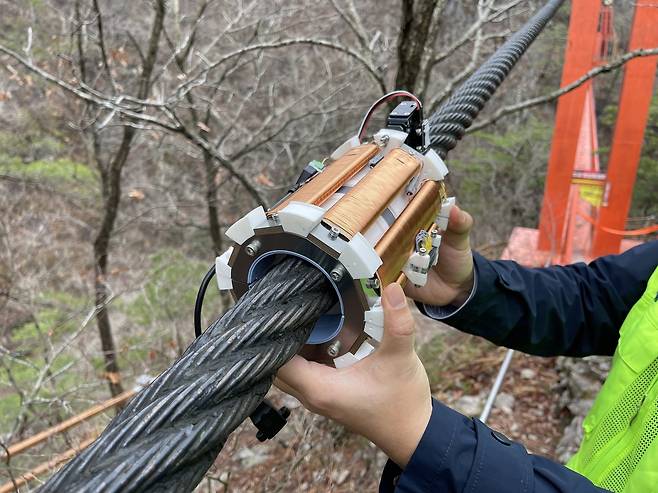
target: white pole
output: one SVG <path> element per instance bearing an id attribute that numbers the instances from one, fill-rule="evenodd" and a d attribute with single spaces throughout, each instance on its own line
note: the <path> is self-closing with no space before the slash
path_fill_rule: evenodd
<path id="1" fill-rule="evenodd" d="M 508 349 L 501 365 L 495 381 L 492 387 L 479 419 L 484 423 L 486 423 L 491 411 L 497 395 L 503 382 L 506 373 L 509 367 L 514 351 L 513 349 Z"/>

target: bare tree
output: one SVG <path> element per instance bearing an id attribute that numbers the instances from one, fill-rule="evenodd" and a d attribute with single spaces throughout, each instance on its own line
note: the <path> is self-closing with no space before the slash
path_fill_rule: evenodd
<path id="1" fill-rule="evenodd" d="M 111 394 L 115 396 L 123 391 L 111 323 L 107 308 L 107 301 L 110 296 L 110 291 L 107 284 L 109 246 L 119 209 L 121 197 L 121 178 L 123 169 L 128 160 L 137 131 L 135 126 L 137 119 L 129 119 L 123 127 L 119 143 L 115 147 L 103 139 L 102 132 L 104 122 L 93 119 L 82 128 L 84 133 L 90 141 L 91 154 L 100 174 L 103 205 L 103 213 L 101 221 L 93 241 L 95 298 L 97 307 L 96 320 L 105 361 L 105 370 Z M 103 17 L 98 0 L 93 0 L 92 14 L 97 27 L 97 49 L 100 54 L 101 73 L 96 73 L 89 62 L 94 59 L 86 51 L 86 23 L 81 14 L 81 0 L 76 0 L 75 13 L 79 84 L 91 90 L 103 83 L 115 93 L 117 84 L 112 75 L 109 62 L 103 25 Z M 154 13 L 146 50 L 141 59 L 141 63 L 135 89 L 135 97 L 140 100 L 146 100 L 151 90 L 153 72 L 155 68 L 166 14 L 166 0 L 157 0 L 154 5 Z M 87 102 L 86 114 L 94 115 L 97 111 L 95 103 Z"/>

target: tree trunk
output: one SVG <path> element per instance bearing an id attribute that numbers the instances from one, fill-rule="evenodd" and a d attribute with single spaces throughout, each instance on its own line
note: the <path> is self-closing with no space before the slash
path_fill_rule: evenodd
<path id="1" fill-rule="evenodd" d="M 204 158 L 206 185 L 206 200 L 208 215 L 208 221 L 213 251 L 216 256 L 221 255 L 224 251 L 224 246 L 223 235 L 219 221 L 219 210 L 217 204 L 217 184 L 215 183 L 216 169 L 213 156 L 208 152 L 204 152 Z M 232 299 L 228 291 L 219 291 L 219 310 L 222 314 L 226 309 L 232 305 Z"/>
<path id="2" fill-rule="evenodd" d="M 95 269 L 95 301 L 98 308 L 96 319 L 97 325 L 99 332 L 102 350 L 104 358 L 104 375 L 107 380 L 111 394 L 113 397 L 123 392 L 123 388 L 120 379 L 120 373 L 112 330 L 106 305 L 108 297 L 107 285 L 105 283 L 105 276 L 106 274 L 100 265 L 96 262 Z"/>
<path id="3" fill-rule="evenodd" d="M 125 127 L 119 150 L 110 164 L 106 173 L 101 175 L 103 182 L 104 213 L 102 221 L 93 245 L 95 269 L 95 299 L 97 310 L 96 318 L 105 364 L 105 374 L 113 397 L 124 391 L 121 383 L 116 351 L 107 305 L 109 296 L 109 290 L 106 282 L 109 245 L 119 207 L 121 192 L 121 171 L 128 158 L 135 131 L 133 127 Z"/>
<path id="4" fill-rule="evenodd" d="M 438 0 L 403 0 L 401 10 L 401 23 L 398 41 L 398 67 L 394 88 L 407 90 L 413 93 L 417 88 L 418 78 L 422 69 L 423 56 L 429 39 L 435 10 L 438 4 Z"/>
<path id="5" fill-rule="evenodd" d="M 208 215 L 209 232 L 211 237 L 213 250 L 215 255 L 221 255 L 223 252 L 223 242 L 221 228 L 218 217 L 219 213 L 217 205 L 217 186 L 215 182 L 216 170 L 214 163 L 214 159 L 209 152 L 204 151 L 205 181 L 206 179 L 206 200 Z"/>
<path id="6" fill-rule="evenodd" d="M 99 164 L 101 179 L 104 210 L 101 224 L 93 244 L 95 277 L 95 299 L 97 310 L 96 318 L 104 359 L 105 376 L 108 381 L 110 391 L 113 397 L 124 391 L 121 383 L 116 348 L 107 306 L 109 295 L 107 283 L 107 270 L 109 246 L 119 208 L 121 193 L 121 174 L 129 156 L 136 129 L 131 126 L 124 126 L 121 143 L 116 153 L 106 167 Z M 165 0 L 158 0 L 155 4 L 155 15 L 150 34 L 147 54 L 142 67 L 137 94 L 138 99 L 146 99 L 151 86 L 151 76 L 156 62 L 160 38 L 163 28 L 166 9 Z M 84 66 L 83 59 L 80 66 Z"/>

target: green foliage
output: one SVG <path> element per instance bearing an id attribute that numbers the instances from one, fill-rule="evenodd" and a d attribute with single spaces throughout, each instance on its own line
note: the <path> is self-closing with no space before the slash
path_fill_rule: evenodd
<path id="1" fill-rule="evenodd" d="M 490 132 L 482 131 L 475 134 L 471 143 L 456 159 L 451 159 L 450 165 L 452 177 L 461 203 L 481 222 L 477 229 L 493 228 L 500 239 L 507 236 L 510 227 L 519 225 L 535 227 L 537 221 L 541 198 L 543 191 L 548 149 L 550 139 L 551 123 L 530 117 L 520 124 L 511 126 L 503 132 L 496 127 Z"/>
<path id="2" fill-rule="evenodd" d="M 85 164 L 73 160 L 67 157 L 66 138 L 53 132 L 45 134 L 40 126 L 28 115 L 19 114 L 17 118 L 16 127 L 12 132 L 0 132 L 0 173 L 19 178 L 42 182 L 50 186 L 66 187 L 72 191 L 80 193 L 97 187 L 98 179 L 97 172 Z"/>
<path id="3" fill-rule="evenodd" d="M 40 130 L 36 129 L 31 129 L 31 126 L 24 124 L 25 128 L 21 128 L 13 132 L 0 132 L 0 156 L 7 157 L 9 156 L 19 158 L 20 161 L 26 162 L 44 159 L 51 160 L 60 155 L 65 149 L 65 145 L 59 140 L 52 135 L 42 135 Z M 0 158 L 0 163 L 6 159 Z"/>
<path id="4" fill-rule="evenodd" d="M 9 362 L 8 367 L 11 372 L 12 379 L 23 389 L 29 389 L 39 376 L 40 368 L 44 366 L 44 361 L 37 358 L 27 358 L 23 362 L 13 361 Z M 51 363 L 50 374 L 56 374 L 75 361 L 71 356 L 64 355 L 60 355 Z M 10 380 L 6 370 L 0 372 L 0 385 L 6 386 L 10 384 Z"/>
<path id="5" fill-rule="evenodd" d="M 10 394 L 0 398 L 0 428 L 6 429 L 6 426 L 10 425 L 13 420 L 21 409 L 21 398 L 16 394 Z"/>
<path id="6" fill-rule="evenodd" d="M 634 190 L 630 216 L 635 217 L 651 216 L 658 217 L 658 152 L 650 156 L 643 156 L 640 161 L 636 184 Z M 658 138 L 653 136 L 654 140 Z"/>
<path id="7" fill-rule="evenodd" d="M 201 262 L 187 258 L 179 251 L 172 249 L 164 249 L 159 251 L 150 258 L 150 268 L 146 275 L 148 280 L 139 296 L 126 306 L 125 310 L 129 317 L 139 325 L 147 326 L 157 322 L 177 320 L 181 315 L 188 316 L 194 304 L 198 285 L 207 267 Z"/>
<path id="8" fill-rule="evenodd" d="M 0 413 L 2 426 L 11 423 L 20 409 L 20 398 L 15 392 L 14 384 L 25 392 L 29 392 L 39 376 L 39 372 L 45 365 L 43 349 L 47 341 L 54 342 L 77 328 L 79 324 L 73 315 L 78 314 L 87 304 L 86 297 L 60 291 L 43 291 L 34 302 L 43 307 L 34 314 L 34 320 L 12 330 L 8 337 L 14 358 L 4 358 L 0 373 Z M 44 384 L 36 397 L 49 398 L 62 395 L 80 384 L 79 377 L 74 371 L 66 371 L 67 367 L 75 363 L 74 356 L 63 353 L 51 362 L 49 375 L 46 375 Z"/>
<path id="9" fill-rule="evenodd" d="M 96 173 L 84 164 L 80 163 L 64 158 L 52 160 L 41 160 L 24 163 L 19 158 L 0 155 L 0 172 L 8 175 L 35 180 L 44 181 L 57 185 L 79 184 L 89 186 L 95 186 L 97 180 Z"/>
<path id="10" fill-rule="evenodd" d="M 658 187 L 658 96 L 654 96 L 651 102 L 639 166 L 638 168 L 629 217 L 658 216 L 658 201 L 656 200 Z M 612 138 L 617 116 L 618 108 L 616 103 L 605 107 L 601 113 L 599 120 L 603 131 Z M 606 160 L 609 155 L 609 147 L 600 149 L 602 160 Z"/>
<path id="11" fill-rule="evenodd" d="M 7 360 L 4 368 L 0 370 L 0 389 L 6 389 L 13 390 L 13 383 L 25 392 L 29 392 L 39 376 L 40 369 L 45 362 L 34 357 L 25 359 L 21 362 L 14 360 Z M 71 356 L 60 355 L 51 363 L 49 375 L 45 377 L 44 384 L 35 397 L 50 398 L 62 395 L 80 383 L 78 377 L 72 372 L 65 371 L 70 365 L 74 364 L 74 360 Z M 20 412 L 21 399 L 18 394 L 12 392 L 0 398 L 0 408 L 1 424 L 6 425 L 12 422 Z"/>
<path id="12" fill-rule="evenodd" d="M 658 216 L 658 101 L 658 96 L 655 96 L 652 100 L 645 134 L 644 145 L 639 165 L 631 209 L 630 216 Z"/>
<path id="13" fill-rule="evenodd" d="M 78 312 L 85 306 L 86 300 L 82 297 L 65 292 L 52 291 L 41 293 L 37 301 L 41 304 L 46 306 L 35 314 L 34 321 L 26 323 L 12 331 L 11 336 L 11 341 L 16 344 L 24 343 L 28 346 L 37 339 L 46 335 L 51 338 L 73 331 L 77 326 L 75 322 L 71 317 L 71 313 Z"/>

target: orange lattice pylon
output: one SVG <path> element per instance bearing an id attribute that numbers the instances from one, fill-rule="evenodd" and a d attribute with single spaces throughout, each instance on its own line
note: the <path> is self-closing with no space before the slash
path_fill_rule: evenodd
<path id="1" fill-rule="evenodd" d="M 631 200 L 653 88 L 658 57 L 642 57 L 629 61 L 625 68 L 619 107 L 607 173 L 602 173 L 599 166 L 594 85 L 592 80 L 559 98 L 538 231 L 528 228 L 515 228 L 503 256 L 534 266 L 591 259 L 604 254 L 619 253 L 638 243 L 619 234 L 624 231 Z M 597 0 L 578 0 L 572 4 L 561 86 L 571 83 L 599 64 L 604 63 L 613 50 L 614 38 L 612 2 Z M 637 0 L 628 50 L 658 47 L 658 11 L 653 0 Z"/>

